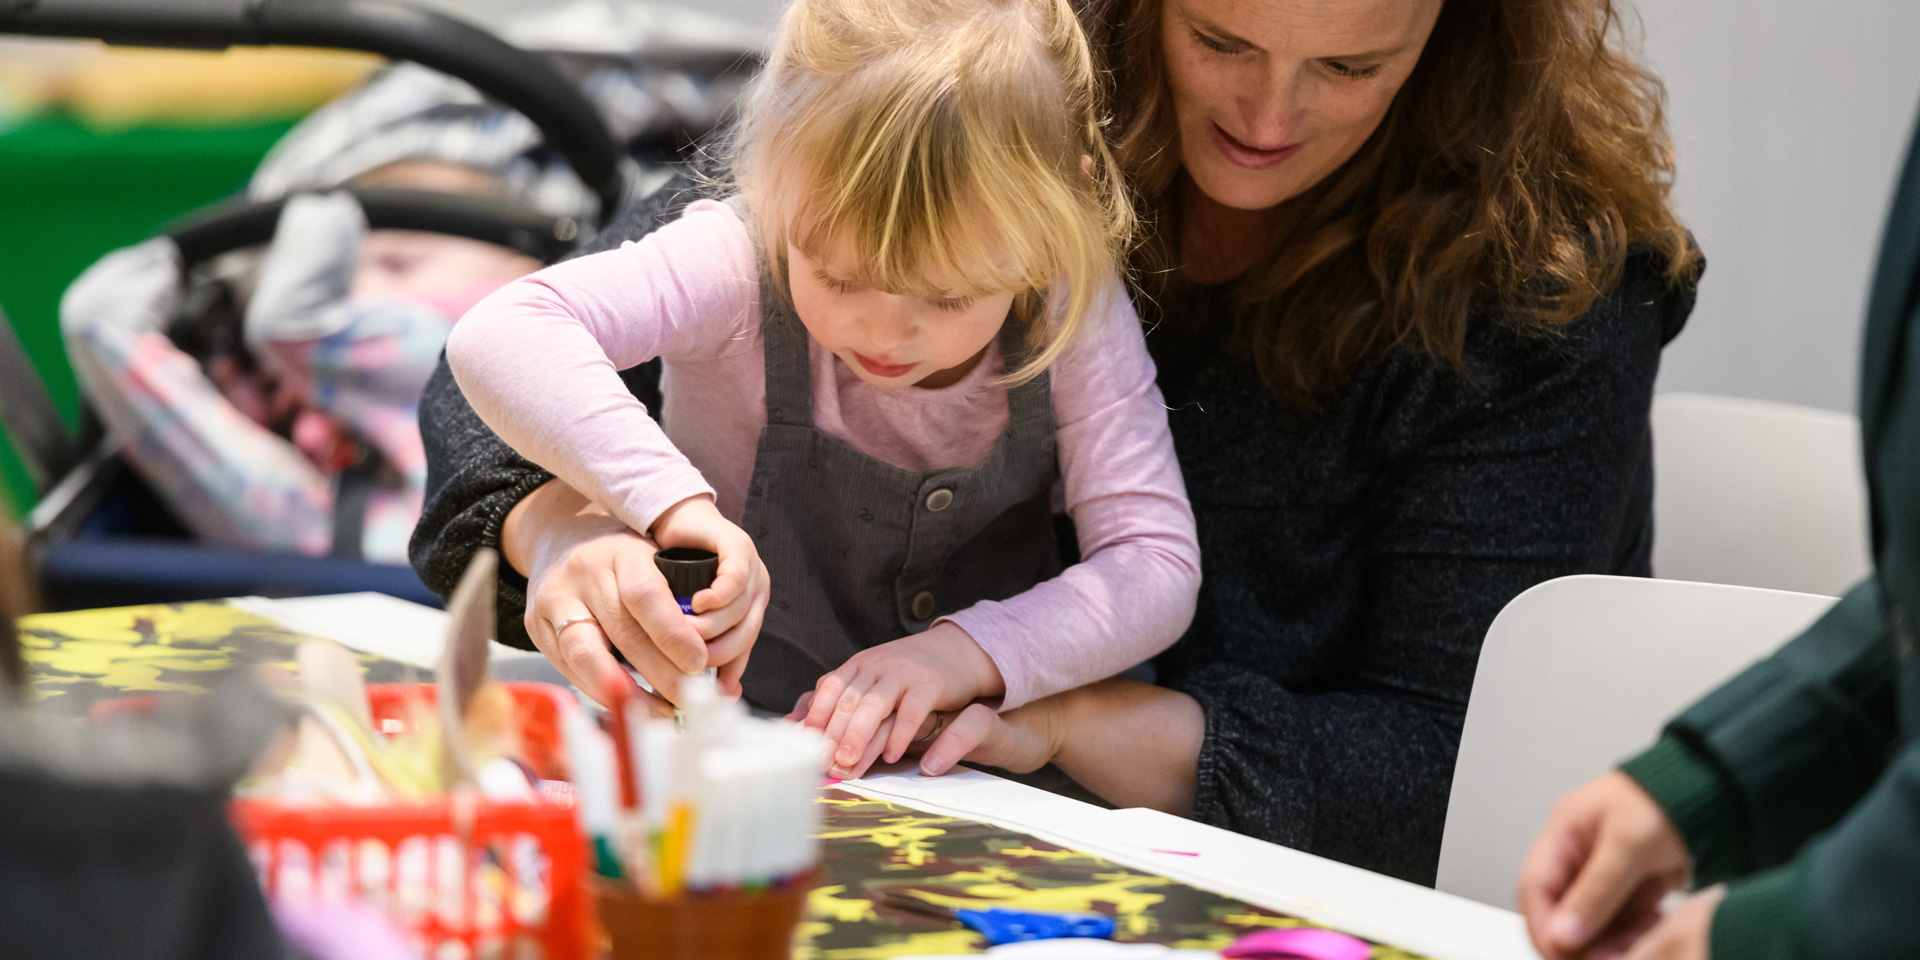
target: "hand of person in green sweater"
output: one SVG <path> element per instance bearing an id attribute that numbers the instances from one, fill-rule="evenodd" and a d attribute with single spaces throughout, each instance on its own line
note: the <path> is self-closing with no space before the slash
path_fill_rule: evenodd
<path id="1" fill-rule="evenodd" d="M 1686 899 L 1664 914 L 1654 926 L 1634 942 L 1623 960 L 1708 960 L 1710 954 L 1711 932 L 1714 914 L 1725 893 L 1725 887 L 1716 885 Z"/>
<path id="2" fill-rule="evenodd" d="M 1617 771 L 1600 777 L 1560 799 L 1523 863 L 1517 897 L 1535 947 L 1545 960 L 1564 960 L 1591 955 L 1620 955 L 1635 946 L 1652 947 L 1683 935 L 1682 929 L 1666 930 L 1658 906 L 1668 894 L 1685 886 L 1691 873 L 1688 852 L 1681 835 L 1661 807 L 1631 777 Z M 1652 954 L 1663 957 L 1706 957 L 1708 922 L 1698 922 L 1694 949 Z M 1640 945 L 1641 936 L 1657 929 L 1660 935 Z"/>

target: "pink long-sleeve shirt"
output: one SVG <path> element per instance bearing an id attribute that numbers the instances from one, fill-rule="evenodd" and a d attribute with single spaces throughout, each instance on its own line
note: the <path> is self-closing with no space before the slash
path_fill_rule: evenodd
<path id="1" fill-rule="evenodd" d="M 452 371 L 478 414 L 511 446 L 643 532 L 669 505 L 710 493 L 724 517 L 739 523 L 766 416 L 759 274 L 754 243 L 732 206 L 701 200 L 671 224 L 618 249 L 566 262 L 512 283 L 481 302 L 455 327 L 447 348 Z M 1082 562 L 1008 600 L 980 603 L 945 618 L 966 630 L 996 664 L 1006 683 L 1003 709 L 1111 676 L 1165 649 L 1184 631 L 1193 613 L 1201 572 L 1196 534 L 1152 365 L 1130 303 L 1116 279 L 1103 305 L 1050 371 L 1062 479 L 1058 500 L 1076 521 Z M 966 378 L 948 387 L 879 389 L 815 343 L 810 351 L 815 426 L 879 460 L 915 472 L 980 464 L 1009 423 L 1007 392 L 993 382 L 1003 368 L 996 345 Z M 663 357 L 664 422 L 656 423 L 619 380 L 616 371 Z"/>

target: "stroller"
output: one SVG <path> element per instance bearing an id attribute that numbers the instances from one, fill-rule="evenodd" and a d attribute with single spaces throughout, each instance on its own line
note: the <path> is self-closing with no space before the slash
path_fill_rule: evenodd
<path id="1" fill-rule="evenodd" d="M 559 259 L 664 178 L 658 163 L 677 160 L 702 130 L 680 126 L 619 143 L 595 107 L 561 71 L 571 64 L 525 51 L 462 21 L 386 0 L 268 0 L 255 4 L 209 0 L 160 6 L 145 0 L 42 0 L 26 7 L 0 8 L 0 32 L 101 38 L 110 42 L 199 47 L 268 43 L 358 49 L 412 62 L 455 77 L 529 119 L 584 187 L 591 210 L 568 214 L 496 197 L 389 188 L 349 189 L 370 229 L 422 231 L 484 241 L 548 264 Z M 437 606 L 438 600 L 405 565 L 364 562 L 339 545 L 356 543 L 365 499 L 354 497 L 355 467 L 340 473 L 334 501 L 333 556 L 262 552 L 196 543 L 176 515 L 102 434 L 96 416 L 78 444 L 66 440 L 45 402 L 24 396 L 17 382 L 0 397 L 0 411 L 50 484 L 29 520 L 30 547 L 45 603 L 52 609 L 244 595 L 284 596 L 373 590 Z M 209 315 L 232 314 L 249 290 L 235 274 L 236 253 L 270 242 L 289 198 L 232 202 L 189 218 L 162 232 L 179 268 L 164 293 L 175 314 L 169 329 L 176 343 L 224 324 L 203 322 Z M 741 76 L 753 65 L 741 48 L 710 52 L 711 69 Z M 6 366 L 11 338 L 0 337 L 0 367 Z M 656 164 L 650 174 L 635 158 Z"/>

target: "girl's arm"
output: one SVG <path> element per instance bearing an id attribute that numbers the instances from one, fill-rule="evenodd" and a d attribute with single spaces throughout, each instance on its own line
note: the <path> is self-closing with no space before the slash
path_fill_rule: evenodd
<path id="1" fill-rule="evenodd" d="M 1082 560 L 1058 576 L 1008 600 L 978 604 L 947 618 L 965 630 L 993 661 L 1005 682 L 1004 709 L 1118 674 L 1164 650 L 1178 638 L 1191 620 L 1200 580 L 1200 558 L 1194 522 L 1166 420 L 1166 411 L 1134 310 L 1117 280 L 1113 282 L 1104 312 L 1091 317 L 1085 339 L 1062 357 L 1053 369 L 1052 388 L 1066 507 L 1076 524 Z"/>
<path id="2" fill-rule="evenodd" d="M 757 345 L 742 333 L 758 315 L 758 279 L 752 243 L 732 209 L 705 201 L 689 208 L 687 215 L 635 244 L 562 264 L 506 287 L 474 308 L 449 338 L 448 364 L 480 418 L 518 453 L 558 476 L 572 500 L 561 504 L 556 524 L 582 536 L 544 537 L 547 548 L 516 559 L 531 576 L 525 622 L 534 644 L 591 694 L 616 670 L 606 644 L 613 642 L 669 697 L 678 674 L 718 665 L 722 686 L 734 690 L 767 598 L 767 579 L 749 538 L 713 508 L 711 487 L 667 438 L 616 372 L 657 356 L 712 357 Z M 697 617 L 684 617 L 651 562 L 652 545 L 635 530 L 666 546 L 701 547 L 721 555 L 715 585 L 693 597 Z M 604 522 L 575 522 L 602 507 Z"/>
<path id="3" fill-rule="evenodd" d="M 671 505 L 713 491 L 623 384 L 617 372 L 658 356 L 714 356 L 753 343 L 740 335 L 757 316 L 758 279 L 752 243 L 737 216 L 723 204 L 703 201 L 688 208 L 686 215 L 635 243 L 554 266 L 504 287 L 481 302 L 455 327 L 446 347 L 449 365 L 464 394 L 487 425 L 519 454 L 558 476 L 636 530 L 646 532 Z"/>

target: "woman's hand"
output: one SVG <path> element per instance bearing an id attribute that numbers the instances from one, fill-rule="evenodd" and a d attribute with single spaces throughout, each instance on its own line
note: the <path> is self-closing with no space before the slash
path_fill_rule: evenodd
<path id="1" fill-rule="evenodd" d="M 713 549 L 723 557 L 715 585 L 694 598 L 697 616 L 684 615 L 654 563 L 655 543 L 639 535 L 560 480 L 550 481 L 521 500 L 510 512 L 502 529 L 502 550 L 509 563 L 529 577 L 526 627 L 535 644 L 574 685 L 601 701 L 608 678 L 625 676 L 607 646 L 613 643 L 664 700 L 635 691 L 654 713 L 668 715 L 682 678 L 710 666 L 719 667 L 723 690 L 735 694 L 768 597 L 765 571 L 743 531 L 734 540 L 695 509 L 684 514 L 673 531 L 680 545 Z M 693 501 L 685 501 L 668 513 L 677 513 Z M 744 542 L 749 555 L 740 556 L 739 543 Z"/>
<path id="2" fill-rule="evenodd" d="M 1662 931 L 1664 939 L 1682 936 L 1679 925 L 1689 921 L 1677 910 L 1668 918 L 1676 925 L 1671 931 L 1658 912 L 1663 897 L 1687 884 L 1691 865 L 1683 839 L 1659 805 L 1629 776 L 1616 770 L 1577 789 L 1559 800 L 1522 866 L 1517 897 L 1535 947 L 1545 960 L 1565 960 L 1591 954 L 1606 956 L 1622 954 L 1651 930 Z M 1658 952 L 1646 956 L 1677 957 L 1691 954 Z"/>
<path id="3" fill-rule="evenodd" d="M 1059 752 L 1062 729 L 1058 721 L 1058 698 L 1046 698 L 1005 713 L 998 713 L 981 704 L 972 704 L 963 709 L 941 728 L 923 732 L 923 740 L 915 741 L 916 745 L 925 744 L 920 766 L 922 773 L 933 777 L 948 772 L 962 759 L 1019 773 L 1030 773 L 1053 761 Z"/>
<path id="4" fill-rule="evenodd" d="M 941 621 L 925 632 L 860 651 L 838 668 L 819 679 L 802 722 L 823 732 L 834 745 L 829 774 L 843 778 L 859 777 L 876 758 L 893 763 L 908 752 L 909 744 L 923 733 L 934 710 L 957 711 L 978 698 L 1002 695 L 1005 682 L 993 661 L 965 630 L 950 621 Z"/>

